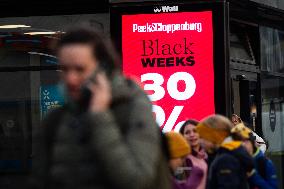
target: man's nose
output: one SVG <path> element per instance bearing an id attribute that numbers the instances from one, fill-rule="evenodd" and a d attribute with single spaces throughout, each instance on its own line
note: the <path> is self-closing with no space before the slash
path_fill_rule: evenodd
<path id="1" fill-rule="evenodd" d="M 67 84 L 73 86 L 78 85 L 79 83 L 79 78 L 78 73 L 77 75 L 74 71 L 70 71 L 66 73 L 65 72 L 65 76 L 64 79 L 66 83 Z"/>

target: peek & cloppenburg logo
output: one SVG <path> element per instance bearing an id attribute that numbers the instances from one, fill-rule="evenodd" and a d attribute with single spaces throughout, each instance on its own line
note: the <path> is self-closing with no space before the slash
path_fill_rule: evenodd
<path id="1" fill-rule="evenodd" d="M 149 32 L 160 32 L 173 33 L 177 31 L 193 31 L 202 32 L 202 23 L 190 23 L 186 21 L 183 23 L 175 23 L 171 24 L 159 23 L 148 23 L 148 21 L 145 25 L 133 24 L 132 29 L 133 32 L 142 32 L 140 33 Z"/>
<path id="2" fill-rule="evenodd" d="M 158 6 L 154 7 L 154 12 L 156 13 L 165 12 L 163 13 L 168 12 L 177 12 L 178 10 L 178 6 Z"/>

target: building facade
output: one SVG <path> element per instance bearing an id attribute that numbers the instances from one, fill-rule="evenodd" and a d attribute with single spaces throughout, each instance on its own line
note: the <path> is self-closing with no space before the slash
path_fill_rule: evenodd
<path id="1" fill-rule="evenodd" d="M 39 2 L 30 0 L 23 2 L 0 1 L 2 9 L 0 15 L 0 150 L 0 170 L 3 174 L 0 179 L 0 187 L 7 188 L 18 188 L 26 178 L 32 162 L 32 133 L 35 128 L 40 126 L 40 121 L 49 110 L 64 103 L 64 98 L 59 81 L 60 68 L 52 48 L 60 35 L 70 28 L 76 26 L 84 26 L 92 28 L 112 38 L 120 52 L 123 52 L 121 41 L 121 28 L 114 18 L 116 8 L 123 10 L 128 10 L 139 5 L 143 6 L 174 5 L 176 2 L 166 1 L 92 1 L 88 0 L 74 1 L 57 1 Z M 187 7 L 193 6 L 204 7 L 208 4 L 217 2 L 223 4 L 224 16 L 220 21 L 224 27 L 220 36 L 222 50 L 223 79 L 222 84 L 215 84 L 215 91 L 222 90 L 222 100 L 215 98 L 215 112 L 229 116 L 233 113 L 240 115 L 247 124 L 269 143 L 267 153 L 276 165 L 280 181 L 279 185 L 283 188 L 284 158 L 284 28 L 284 0 L 265 1 L 225 0 L 223 1 L 180 1 L 176 4 Z M 143 8 L 134 14 L 143 14 Z"/>

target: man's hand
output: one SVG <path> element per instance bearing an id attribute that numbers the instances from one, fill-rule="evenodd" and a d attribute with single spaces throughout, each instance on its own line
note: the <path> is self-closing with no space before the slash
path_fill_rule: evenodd
<path id="1" fill-rule="evenodd" d="M 100 73 L 97 74 L 96 83 L 91 84 L 90 87 L 89 87 L 93 94 L 91 98 L 89 109 L 92 112 L 98 113 L 99 112 L 103 112 L 107 110 L 108 110 L 109 107 L 112 99 L 111 90 L 111 84 L 107 77 L 105 73 L 100 72 Z"/>

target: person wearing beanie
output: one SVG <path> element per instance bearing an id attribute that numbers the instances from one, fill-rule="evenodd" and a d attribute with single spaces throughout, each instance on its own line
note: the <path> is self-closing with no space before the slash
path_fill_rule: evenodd
<path id="1" fill-rule="evenodd" d="M 183 135 L 192 149 L 192 153 L 187 156 L 185 162 L 186 166 L 189 167 L 196 167 L 200 168 L 203 172 L 203 177 L 201 182 L 197 188 L 198 189 L 205 189 L 206 187 L 207 173 L 208 166 L 207 164 L 207 160 L 208 156 L 204 148 L 201 146 L 200 141 L 200 137 L 196 130 L 196 126 L 199 122 L 195 120 L 190 119 L 190 120 L 185 121 L 183 125 L 181 127 L 179 132 Z M 190 175 L 190 170 L 186 174 Z"/>
<path id="2" fill-rule="evenodd" d="M 184 168 L 186 167 L 183 167 L 185 158 L 187 155 L 191 153 L 191 149 L 185 138 L 180 134 L 172 131 L 172 132 L 165 133 L 165 137 L 167 140 L 168 149 L 169 161 L 169 165 L 172 175 L 172 181 L 173 189 L 196 189 L 197 187 L 200 183 L 203 176 L 203 174 L 202 170 L 196 167 L 193 167 L 191 171 L 191 175 L 187 178 L 184 173 Z"/>
<path id="3" fill-rule="evenodd" d="M 243 141 L 243 144 L 252 157 L 253 157 L 255 169 L 256 170 L 253 174 L 249 179 L 250 188 L 255 189 L 277 189 L 278 187 L 278 182 L 276 173 L 275 168 L 271 160 L 266 157 L 265 156 L 263 152 L 256 146 L 255 139 L 252 130 L 247 127 L 242 123 L 238 123 L 232 130 L 233 137 L 235 138 Z"/>
<path id="4" fill-rule="evenodd" d="M 266 142 L 265 142 L 263 138 L 262 138 L 254 132 L 252 131 L 251 131 L 253 134 L 255 138 L 255 142 L 257 147 L 264 153 L 266 152 L 267 148 Z M 232 114 L 231 120 L 232 120 L 234 126 L 236 126 L 238 124 L 243 123 L 244 125 L 244 123 L 240 117 L 236 114 Z"/>
<path id="5" fill-rule="evenodd" d="M 187 142 L 186 141 L 183 137 L 183 136 L 178 133 L 174 132 L 169 132 L 165 134 L 167 135 L 166 136 L 168 140 L 168 141 L 170 156 L 171 159 L 181 158 L 191 153 L 191 149 Z"/>
<path id="6" fill-rule="evenodd" d="M 232 128 L 230 121 L 224 117 L 223 116 L 215 115 L 216 116 L 211 116 L 207 119 L 203 119 L 201 123 L 200 121 L 197 128 L 196 126 L 196 129 L 200 136 L 201 140 L 201 144 L 208 154 L 208 158 L 207 162 L 209 168 L 212 162 L 215 158 L 217 151 L 217 150 L 223 141 L 227 136 L 229 136 L 231 128 Z M 212 128 L 207 126 L 208 125 L 212 126 Z"/>
<path id="7" fill-rule="evenodd" d="M 209 168 L 208 180 L 207 187 L 209 189 L 247 189 L 249 186 L 247 178 L 253 173 L 253 162 L 252 158 L 243 146 L 241 141 L 234 140 L 231 135 L 231 130 L 233 126 L 232 122 L 227 118 L 221 115 L 212 115 L 202 120 L 197 126 L 196 129 L 200 136 L 206 143 L 211 144 L 211 150 L 213 150 L 217 153 L 215 157 Z"/>

